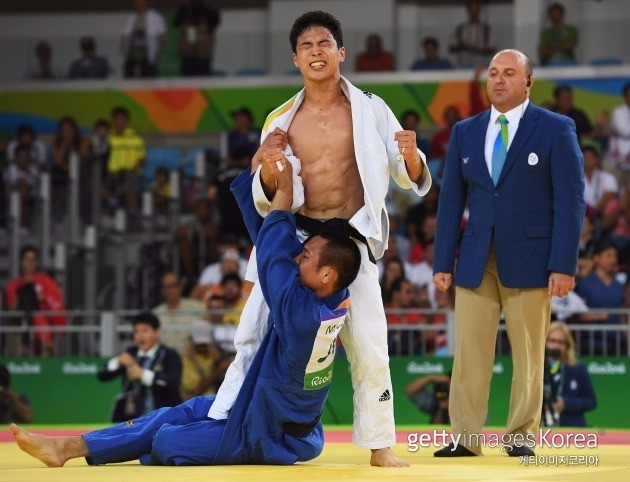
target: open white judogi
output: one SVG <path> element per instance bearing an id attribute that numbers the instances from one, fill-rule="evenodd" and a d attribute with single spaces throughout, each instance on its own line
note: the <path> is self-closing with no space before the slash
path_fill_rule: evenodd
<path id="1" fill-rule="evenodd" d="M 354 426 L 353 441 L 357 445 L 373 449 L 388 447 L 396 443 L 393 412 L 393 398 L 383 396 L 386 390 L 392 393 L 387 344 L 387 328 L 379 284 L 378 270 L 375 264 L 369 261 L 367 247 L 358 242 L 363 257 L 360 273 L 350 288 L 352 300 L 347 321 L 340 335 L 351 366 L 351 374 L 354 391 Z M 387 247 L 389 224 L 385 203 L 390 175 L 401 188 L 414 190 L 420 197 L 427 193 L 432 183 L 424 154 L 418 150 L 425 166 L 419 183 L 411 182 L 404 162 L 398 161 L 399 151 L 393 135 L 402 128 L 392 112 L 382 99 L 373 94 L 363 92 L 341 76 L 341 88 L 351 104 L 355 156 L 364 190 L 364 205 L 349 221 L 366 239 L 375 258 L 380 259 Z M 227 373 L 208 416 L 217 419 L 226 418 L 239 390 L 248 368 L 264 335 L 269 310 L 265 304 L 260 287 L 256 284 L 244 308 L 235 338 L 237 354 Z M 303 100 L 305 93 L 303 88 L 299 93 L 269 115 L 263 129 L 261 142 L 276 126 L 288 132 L 290 124 Z M 300 175 L 301 163 L 287 144 L 285 155 L 292 164 L 294 176 L 294 191 L 292 212 L 297 212 L 304 202 L 304 191 Z M 253 183 L 253 195 L 256 208 L 263 217 L 268 214 L 271 202 L 266 198 L 261 185 L 259 168 Z M 247 280 L 257 281 L 255 251 L 249 262 Z M 299 231 L 299 236 L 303 241 L 310 233 Z"/>

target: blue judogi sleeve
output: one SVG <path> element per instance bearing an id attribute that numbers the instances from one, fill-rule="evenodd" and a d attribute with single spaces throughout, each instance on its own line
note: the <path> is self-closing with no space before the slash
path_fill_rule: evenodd
<path id="1" fill-rule="evenodd" d="M 257 235 L 263 223 L 263 218 L 255 208 L 252 191 L 252 185 L 254 176 L 249 169 L 245 169 L 231 184 L 230 189 L 233 194 L 242 213 L 248 232 L 253 243 L 257 245 Z"/>
<path id="2" fill-rule="evenodd" d="M 270 309 L 272 318 L 279 336 L 290 356 L 293 347 L 302 352 L 304 348 L 296 345 L 295 340 L 304 339 L 306 334 L 312 341 L 320 323 L 319 311 L 321 303 L 311 290 L 300 284 L 298 263 L 294 259 L 302 250 L 302 245 L 296 237 L 296 219 L 289 211 L 271 211 L 265 219 L 257 239 L 257 257 L 259 280 L 264 297 Z"/>

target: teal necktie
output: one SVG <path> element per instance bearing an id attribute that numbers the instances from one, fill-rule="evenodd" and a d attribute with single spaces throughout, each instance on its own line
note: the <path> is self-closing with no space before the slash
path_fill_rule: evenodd
<path id="1" fill-rule="evenodd" d="M 508 144 L 508 119 L 502 114 L 497 118 L 501 125 L 500 130 L 497 136 L 494 145 L 492 155 L 492 177 L 495 187 L 497 184 L 507 156 Z"/>

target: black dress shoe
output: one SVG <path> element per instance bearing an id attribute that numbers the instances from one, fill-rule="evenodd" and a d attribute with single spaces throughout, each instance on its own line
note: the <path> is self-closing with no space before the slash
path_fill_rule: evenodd
<path id="1" fill-rule="evenodd" d="M 459 445 L 455 448 L 454 444 L 450 443 L 448 446 L 441 449 L 435 452 L 434 453 L 434 457 L 461 457 L 476 456 L 476 454 L 467 449 L 463 445 Z"/>
<path id="2" fill-rule="evenodd" d="M 530 448 L 526 446 L 512 445 L 513 446 L 505 446 L 505 450 L 510 457 L 533 456 L 535 455 L 534 451 Z"/>

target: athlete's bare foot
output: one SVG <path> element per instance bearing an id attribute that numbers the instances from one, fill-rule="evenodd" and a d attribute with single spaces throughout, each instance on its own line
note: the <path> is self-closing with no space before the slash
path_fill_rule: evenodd
<path id="1" fill-rule="evenodd" d="M 372 453 L 370 463 L 372 466 L 389 467 L 409 467 L 410 464 L 396 456 L 393 451 L 389 448 L 380 449 L 372 450 Z"/>
<path id="2" fill-rule="evenodd" d="M 14 424 L 11 424 L 10 429 L 13 434 L 18 445 L 23 451 L 36 458 L 49 467 L 62 467 L 68 459 L 88 454 L 83 437 L 52 437 L 31 433 L 21 428 Z"/>

